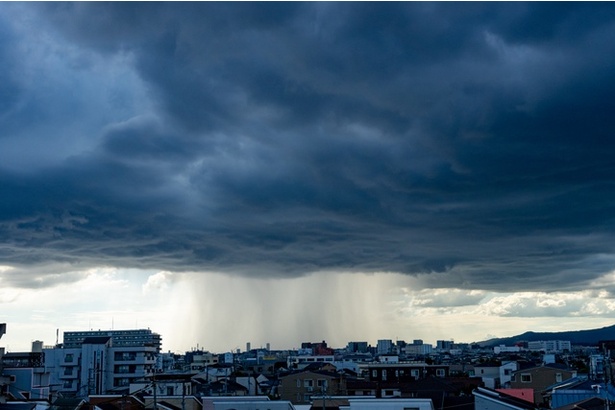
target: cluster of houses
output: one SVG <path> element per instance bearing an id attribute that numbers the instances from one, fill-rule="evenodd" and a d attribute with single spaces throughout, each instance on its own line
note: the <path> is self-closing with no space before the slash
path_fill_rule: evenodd
<path id="1" fill-rule="evenodd" d="M 344 349 L 331 349 L 325 342 L 305 343 L 295 350 L 275 351 L 268 348 L 252 349 L 248 343 L 246 350 L 221 354 L 196 349 L 181 355 L 162 351 L 162 337 L 149 329 L 88 331 L 64 332 L 63 342 L 50 347 L 34 341 L 30 352 L 6 352 L 0 347 L 0 410 L 182 410 L 499 410 L 514 409 L 607 410 L 615 396 L 612 378 L 611 350 L 615 350 L 615 342 L 601 342 L 599 346 L 573 346 L 567 341 L 544 341 L 515 346 L 481 347 L 438 340 L 435 347 L 418 340 L 411 342 L 380 340 L 375 347 L 365 342 L 350 342 Z M 6 324 L 0 324 L 0 338 L 6 330 Z"/>

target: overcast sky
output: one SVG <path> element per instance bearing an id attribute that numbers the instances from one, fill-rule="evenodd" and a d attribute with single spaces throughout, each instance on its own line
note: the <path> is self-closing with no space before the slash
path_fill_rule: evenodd
<path id="1" fill-rule="evenodd" d="M 326 341 L 339 346 L 350 340 L 405 339 L 474 341 L 532 330 L 570 330 L 611 325 L 615 307 L 615 7 L 613 3 L 356 3 L 302 2 L 240 3 L 11 3 L 0 4 L 0 320 L 9 326 L 1 344 L 12 350 L 27 350 L 32 339 L 54 344 L 57 331 L 69 330 L 147 327 L 163 335 L 163 349 L 179 351 L 198 345 L 216 351 L 270 344 L 276 348 L 296 347 L 301 341 Z"/>

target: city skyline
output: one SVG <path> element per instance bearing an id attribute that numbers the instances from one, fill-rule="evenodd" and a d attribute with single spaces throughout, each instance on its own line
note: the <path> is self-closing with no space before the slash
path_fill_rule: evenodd
<path id="1" fill-rule="evenodd" d="M 615 138 L 615 101 L 615 5 L 608 3 L 273 2 L 269 3 L 199 2 L 41 2 L 0 3 L 0 293 L 0 321 L 9 325 L 1 344 L 13 350 L 27 350 L 33 337 L 53 345 L 58 330 L 148 327 L 163 335 L 164 349 L 181 352 L 198 344 L 219 351 L 234 350 L 247 342 L 287 346 L 323 338 L 335 345 L 353 339 L 454 339 L 469 342 L 531 330 L 558 331 L 609 326 L 615 311 Z"/>

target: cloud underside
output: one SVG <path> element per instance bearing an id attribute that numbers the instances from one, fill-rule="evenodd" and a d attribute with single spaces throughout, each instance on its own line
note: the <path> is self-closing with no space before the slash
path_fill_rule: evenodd
<path id="1" fill-rule="evenodd" d="M 59 274 L 99 266 L 197 272 L 212 271 L 258 277 L 300 276 L 315 272 L 396 272 L 420 277 L 426 287 L 481 289 L 501 292 L 531 290 L 579 290 L 595 284 L 614 270 L 615 163 L 613 159 L 615 38 L 615 7 L 610 4 L 404 4 L 275 3 L 264 5 L 205 3 L 110 4 L 104 3 L 8 4 L 0 37 L 0 94 L 0 261 L 14 269 L 3 272 L 3 280 L 22 287 L 43 287 L 71 278 Z"/>

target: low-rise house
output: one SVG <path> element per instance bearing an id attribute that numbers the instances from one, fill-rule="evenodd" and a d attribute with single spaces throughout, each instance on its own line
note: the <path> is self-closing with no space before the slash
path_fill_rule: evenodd
<path id="1" fill-rule="evenodd" d="M 590 398 L 561 407 L 557 408 L 557 410 L 602 410 L 609 409 L 609 405 L 605 399 L 595 397 Z"/>
<path id="2" fill-rule="evenodd" d="M 310 403 L 312 396 L 325 394 L 330 395 L 347 395 L 346 378 L 339 374 L 333 372 L 307 371 L 298 371 L 285 374 L 279 376 L 278 392 L 280 399 L 289 401 L 295 404 L 305 404 Z"/>
<path id="3" fill-rule="evenodd" d="M 378 383 L 362 379 L 348 379 L 346 383 L 347 391 L 348 396 L 376 397 L 378 390 Z"/>
<path id="4" fill-rule="evenodd" d="M 58 397 L 60 398 L 55 399 L 52 404 L 49 408 L 49 410 L 84 410 L 88 408 L 87 402 L 82 398 Z"/>
<path id="5" fill-rule="evenodd" d="M 158 374 L 151 379 L 143 379 L 130 383 L 129 388 L 129 394 L 136 394 L 140 393 L 150 395 L 154 395 L 154 388 L 156 389 L 155 393 L 158 395 L 175 396 L 188 396 L 193 394 L 193 382 L 192 380 L 193 374 L 172 373 L 166 374 Z"/>
<path id="6" fill-rule="evenodd" d="M 202 404 L 196 396 L 184 396 L 186 397 L 178 396 L 144 396 L 143 399 L 145 405 L 144 409 L 160 410 L 164 409 L 169 410 L 202 410 Z"/>
<path id="7" fill-rule="evenodd" d="M 556 408 L 563 407 L 596 397 L 611 401 L 615 401 L 615 387 L 609 383 L 597 382 L 594 380 L 589 380 L 585 377 L 575 377 L 560 383 L 558 383 L 545 389 L 544 396 L 549 403 L 551 408 Z"/>
<path id="8" fill-rule="evenodd" d="M 116 395 L 92 395 L 88 397 L 89 406 L 91 410 L 145 410 L 145 402 L 136 396 L 134 395 L 114 394 Z"/>
<path id="9" fill-rule="evenodd" d="M 513 372 L 510 387 L 513 388 L 530 388 L 534 389 L 534 403 L 537 405 L 543 405 L 545 401 L 544 394 L 548 387 L 576 376 L 576 371 L 563 368 L 556 366 L 541 366 L 520 370 Z"/>
<path id="10" fill-rule="evenodd" d="M 534 402 L 534 390 L 530 388 L 518 389 L 508 388 L 503 389 L 494 389 L 497 391 L 529 402 L 532 403 Z"/>
<path id="11" fill-rule="evenodd" d="M 493 361 L 475 365 L 474 368 L 474 372 L 477 377 L 481 377 L 485 387 L 492 389 L 496 389 L 506 387 L 510 387 L 513 372 L 518 371 L 518 365 L 516 362 L 512 361 L 500 363 L 500 362 Z"/>
<path id="12" fill-rule="evenodd" d="M 415 398 L 413 399 L 397 399 L 391 400 L 387 399 L 365 398 L 355 398 L 348 396 L 334 396 L 332 397 L 316 398 L 313 402 L 309 410 L 400 410 L 404 409 L 423 410 L 433 410 L 435 405 L 428 399 Z"/>

